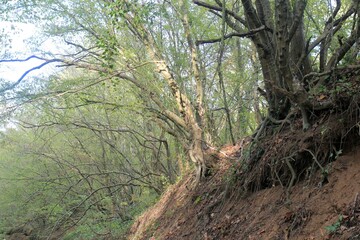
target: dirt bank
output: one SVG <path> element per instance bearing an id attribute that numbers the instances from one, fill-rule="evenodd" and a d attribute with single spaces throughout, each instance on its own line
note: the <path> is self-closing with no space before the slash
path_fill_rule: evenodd
<path id="1" fill-rule="evenodd" d="M 325 182 L 323 174 L 319 171 L 313 176 L 298 183 L 291 189 L 290 198 L 282 186 L 276 186 L 243 196 L 243 194 L 232 187 L 232 175 L 234 163 L 232 156 L 236 156 L 241 150 L 241 145 L 233 147 L 227 147 L 221 151 L 228 156 L 220 159 L 218 165 L 217 172 L 196 188 L 192 184 L 192 175 L 186 177 L 167 191 L 156 205 L 143 214 L 134 224 L 128 239 L 194 239 L 232 239 L 292 239 L 297 240 L 314 239 L 360 239 L 360 146 L 350 149 L 336 160 L 323 168 L 329 173 Z"/>

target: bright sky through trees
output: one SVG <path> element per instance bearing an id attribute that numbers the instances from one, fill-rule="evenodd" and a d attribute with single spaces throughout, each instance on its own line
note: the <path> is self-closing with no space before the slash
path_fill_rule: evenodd
<path id="1" fill-rule="evenodd" d="M 32 24 L 18 23 L 13 23 L 5 21 L 1 21 L 0 24 L 0 30 L 6 34 L 9 39 L 8 43 L 10 47 L 6 52 L 0 53 L 4 56 L 5 55 L 4 59 L 6 59 L 10 56 L 11 59 L 25 59 L 35 53 L 32 50 L 28 41 L 37 34 L 38 29 Z M 32 59 L 26 62 L 22 62 L 0 63 L 0 79 L 7 81 L 16 81 L 28 70 L 32 68 L 41 64 L 41 61 L 37 59 Z M 47 66 L 47 67 L 32 72 L 27 75 L 27 78 L 31 76 L 37 76 L 41 74 L 46 72 L 48 73 L 52 71 L 51 67 Z M 52 48 L 51 44 L 46 44 L 46 47 Z"/>
<path id="2" fill-rule="evenodd" d="M 296 183 L 316 176 L 316 166 L 321 172 L 338 154 L 352 134 L 358 136 L 356 127 L 359 120 L 360 84 L 352 78 L 360 72 L 358 60 L 360 32 L 360 5 L 354 0 L 255 0 L 8 0 L 3 0 L 0 9 L 0 126 L 10 122 L 0 134 L 0 213 L 0 239 L 7 238 L 6 234 L 29 224 L 32 233 L 25 238 L 44 239 L 60 239 L 59 230 L 65 239 L 122 239 L 137 215 L 163 193 L 166 188 L 194 170 L 189 187 L 196 189 L 197 183 L 201 187 L 223 169 L 216 156 L 224 144 L 241 146 L 241 152 L 229 158 L 229 169 L 217 186 L 219 197 L 202 199 L 205 209 L 209 209 L 213 199 L 221 201 L 226 198 L 280 185 L 289 193 Z"/>

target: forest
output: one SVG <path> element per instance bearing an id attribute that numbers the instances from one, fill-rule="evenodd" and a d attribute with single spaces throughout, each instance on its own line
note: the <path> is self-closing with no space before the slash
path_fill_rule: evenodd
<path id="1" fill-rule="evenodd" d="M 0 238 L 9 240 L 11 235 L 32 239 L 127 239 L 130 228 L 140 214 L 157 202 L 169 187 L 190 176 L 193 189 L 202 188 L 217 171 L 222 146 L 241 146 L 223 180 L 224 196 L 237 192 L 239 197 L 275 186 L 281 186 L 290 202 L 290 191 L 298 182 L 309 179 L 319 171 L 325 183 L 329 172 L 327 164 L 333 162 L 349 147 L 357 144 L 360 134 L 360 0 L 86 0 L 3 0 L 0 6 L 0 68 L 6 67 L 20 76 L 12 79 L 0 70 Z M 24 42 L 28 50 L 18 49 L 14 44 L 28 26 L 35 30 Z M 36 65 L 26 68 L 18 67 L 34 60 Z"/>

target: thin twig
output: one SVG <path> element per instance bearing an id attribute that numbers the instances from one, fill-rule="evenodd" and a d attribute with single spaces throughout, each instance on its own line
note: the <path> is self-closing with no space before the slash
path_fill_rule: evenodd
<path id="1" fill-rule="evenodd" d="M 324 171 L 324 169 L 322 165 L 321 165 L 317 159 L 317 158 L 313 152 L 311 150 L 305 149 L 305 151 L 309 152 L 312 156 L 314 161 L 315 161 L 322 171 Z"/>

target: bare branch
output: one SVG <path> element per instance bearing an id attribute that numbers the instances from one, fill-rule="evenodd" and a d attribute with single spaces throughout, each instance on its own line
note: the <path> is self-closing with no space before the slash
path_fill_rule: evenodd
<path id="1" fill-rule="evenodd" d="M 335 9 L 332 14 L 331 16 L 326 23 L 326 24 L 330 24 L 335 18 L 339 11 L 341 7 L 341 0 L 336 0 L 336 5 Z"/>
<path id="2" fill-rule="evenodd" d="M 212 5 L 202 1 L 197 0 L 193 0 L 193 3 L 199 6 L 201 6 L 214 11 L 218 11 L 220 12 L 222 11 L 222 7 L 220 6 Z M 233 17 L 238 21 L 244 25 L 246 26 L 246 21 L 234 12 L 230 10 L 226 9 L 225 10 L 226 14 L 228 14 Z M 217 16 L 221 16 L 220 14 Z"/>
<path id="3" fill-rule="evenodd" d="M 320 36 L 309 45 L 308 50 L 307 48 L 308 53 L 312 51 L 315 47 L 319 45 L 323 39 L 324 39 L 331 33 L 333 33 L 334 28 L 343 22 L 351 16 L 355 11 L 355 10 L 352 6 L 345 14 L 338 19 L 334 21 L 331 25 L 332 26 L 328 26 Z"/>
<path id="4" fill-rule="evenodd" d="M 327 64 L 326 69 L 329 70 L 337 65 L 345 55 L 355 43 L 359 38 L 360 27 L 358 27 L 358 29 L 353 30 L 352 34 L 350 36 L 344 43 L 344 44 L 337 48 L 335 52 L 330 59 Z"/>
<path id="5" fill-rule="evenodd" d="M 95 59 L 100 60 L 100 54 L 94 51 L 91 50 L 96 49 L 96 47 L 85 48 L 85 47 L 79 44 L 73 42 L 67 41 L 69 40 L 64 39 L 64 42 L 69 45 L 73 46 L 80 49 L 81 50 L 75 53 L 70 55 L 71 56 L 75 56 L 79 55 L 83 53 L 85 53 L 86 56 L 93 56 Z M 66 56 L 70 56 L 68 55 L 63 55 Z M 61 54 L 60 56 L 62 56 Z"/>
<path id="6" fill-rule="evenodd" d="M 25 77 L 32 72 L 36 70 L 38 70 L 51 63 L 58 62 L 64 62 L 64 60 L 60 59 L 48 59 L 42 58 L 34 55 L 25 59 L 21 59 L 5 60 L 0 60 L 0 63 L 19 62 L 25 62 L 30 60 L 31 59 L 36 59 L 45 61 L 43 63 L 24 72 L 20 78 L 14 83 L 0 90 L 0 94 L 12 89 L 13 89 L 22 82 Z"/>
<path id="7" fill-rule="evenodd" d="M 263 25 L 264 26 L 262 26 L 258 28 L 252 29 L 248 32 L 246 33 L 237 33 L 235 32 L 227 34 L 223 37 L 224 40 L 226 40 L 233 37 L 238 37 L 242 38 L 245 37 L 249 37 L 261 31 L 266 30 L 272 32 L 272 30 L 267 28 L 267 27 Z M 206 40 L 198 40 L 196 43 L 197 45 L 206 44 L 212 43 L 221 42 L 222 38 L 222 37 L 219 38 Z"/>
<path id="8" fill-rule="evenodd" d="M 302 1 L 298 1 L 296 4 L 296 12 L 294 17 L 293 22 L 290 28 L 288 36 L 287 41 L 290 42 L 299 26 L 303 18 L 304 13 L 306 6 L 307 1 L 303 0 Z"/>

